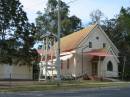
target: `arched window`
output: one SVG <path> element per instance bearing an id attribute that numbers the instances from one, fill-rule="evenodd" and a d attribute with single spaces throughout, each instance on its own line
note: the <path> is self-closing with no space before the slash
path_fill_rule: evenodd
<path id="1" fill-rule="evenodd" d="M 107 64 L 107 71 L 113 71 L 113 65 L 111 61 L 110 60 Z"/>

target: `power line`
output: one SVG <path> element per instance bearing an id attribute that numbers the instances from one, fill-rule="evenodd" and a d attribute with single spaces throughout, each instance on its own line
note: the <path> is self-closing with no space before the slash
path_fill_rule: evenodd
<path id="1" fill-rule="evenodd" d="M 79 0 L 72 0 L 66 3 L 68 5 L 73 3 Z M 63 8 L 60 8 L 60 10 L 64 10 L 65 7 L 61 7 Z M 57 11 L 56 9 L 55 11 Z"/>
<path id="2" fill-rule="evenodd" d="M 79 0 L 72 0 L 68 2 L 67 1 L 66 5 L 72 4 L 73 3 Z M 65 7 L 61 7 L 63 8 L 60 8 L 60 10 L 64 10 Z M 56 8 L 54 12 L 58 12 L 58 10 Z"/>
<path id="3" fill-rule="evenodd" d="M 79 0 L 72 0 L 67 3 L 65 4 L 71 4 Z"/>

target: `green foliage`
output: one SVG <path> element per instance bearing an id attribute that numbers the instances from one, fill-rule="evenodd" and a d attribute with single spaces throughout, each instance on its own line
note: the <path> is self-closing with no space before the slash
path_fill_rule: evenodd
<path id="1" fill-rule="evenodd" d="M 130 62 L 130 8 L 124 8 L 122 7 L 118 16 L 114 19 L 107 20 L 109 19 L 104 20 L 103 24 L 102 26 L 105 31 L 111 39 L 116 45 L 120 52 L 120 56 L 124 56 L 126 56 L 127 60 L 126 61 L 125 76 L 126 77 L 130 77 L 130 64 L 129 66 Z M 122 57 L 120 59 L 121 62 L 121 65 L 124 65 L 123 64 L 123 62 Z M 122 67 L 123 66 L 120 66 L 119 70 L 120 70 L 121 73 L 122 71 Z"/>
<path id="2" fill-rule="evenodd" d="M 33 60 L 37 57 L 37 53 L 35 49 L 32 49 L 33 46 L 35 42 L 35 34 L 36 32 L 34 24 L 30 24 L 28 21 L 26 14 L 23 10 L 22 7 L 23 7 L 19 1 L 20 0 L 0 0 L 0 63 L 3 63 L 16 64 L 20 61 L 27 64 L 31 64 L 32 60 Z"/>
<path id="3" fill-rule="evenodd" d="M 44 11 L 45 11 L 44 13 L 38 12 L 38 17 L 36 19 L 36 24 L 38 32 L 39 32 L 38 35 L 41 36 L 41 35 L 47 33 L 45 32 L 57 33 L 58 20 L 56 19 L 58 18 L 57 13 L 58 15 L 57 11 L 58 13 L 57 8 L 58 4 L 57 0 L 48 0 L 47 6 Z M 67 35 L 71 33 L 80 29 L 81 29 L 81 21 L 78 17 L 74 16 L 69 16 L 69 7 L 66 3 L 61 1 L 61 12 L 60 10 L 61 18 L 61 22 L 62 32 L 62 36 Z"/>

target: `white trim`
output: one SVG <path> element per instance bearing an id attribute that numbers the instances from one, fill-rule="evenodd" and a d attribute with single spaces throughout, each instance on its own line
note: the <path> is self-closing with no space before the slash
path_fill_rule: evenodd
<path id="1" fill-rule="evenodd" d="M 118 55 L 119 51 L 110 39 L 101 27 L 97 24 L 88 34 L 84 39 L 82 39 L 76 48 L 78 48 L 80 45 L 84 40 L 85 39 L 90 37 L 91 33 L 94 29 L 99 29 L 102 34 L 103 32 L 103 34 L 106 38 L 110 44 L 112 46 L 113 50 L 116 50 L 114 52 L 116 53 L 114 54 Z"/>
<path id="2" fill-rule="evenodd" d="M 116 50 L 117 53 L 119 53 L 119 51 L 110 39 L 101 27 L 97 25 L 97 26 L 105 36 L 109 43 L 113 46 L 114 50 Z"/>
<path id="3" fill-rule="evenodd" d="M 73 57 L 73 54 L 68 54 L 70 55 L 66 55 L 59 58 L 64 61 L 65 61 Z"/>
<path id="4" fill-rule="evenodd" d="M 80 47 L 79 46 L 85 39 L 89 37 L 89 33 L 90 35 L 93 30 L 97 25 L 97 23 L 90 31 L 83 39 L 82 38 L 78 44 L 77 43 L 76 49 Z"/>
<path id="5" fill-rule="evenodd" d="M 73 51 L 65 52 L 60 52 L 62 53 L 59 55 L 63 56 L 61 55 L 66 55 L 76 53 L 76 51 L 74 49 Z"/>

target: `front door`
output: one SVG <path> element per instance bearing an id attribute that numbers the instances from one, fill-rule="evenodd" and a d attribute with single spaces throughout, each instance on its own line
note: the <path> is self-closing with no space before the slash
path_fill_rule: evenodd
<path id="1" fill-rule="evenodd" d="M 92 75 L 97 75 L 98 73 L 98 66 L 97 62 L 93 63 L 92 64 Z"/>

